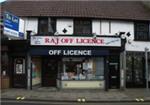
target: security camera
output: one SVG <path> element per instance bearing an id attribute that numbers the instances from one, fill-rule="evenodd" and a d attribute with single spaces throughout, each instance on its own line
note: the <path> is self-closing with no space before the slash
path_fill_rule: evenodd
<path id="1" fill-rule="evenodd" d="M 124 34 L 126 33 L 124 32 L 119 32 L 119 36 L 123 35 Z"/>

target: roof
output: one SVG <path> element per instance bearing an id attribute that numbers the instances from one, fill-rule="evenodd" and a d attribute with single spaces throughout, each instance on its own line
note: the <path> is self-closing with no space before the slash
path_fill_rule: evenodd
<path id="1" fill-rule="evenodd" d="M 122 19 L 141 20 L 150 20 L 150 10 L 149 10 L 139 1 L 55 1 L 52 0 L 48 1 L 7 1 L 3 3 L 2 2 L 2 7 L 3 11 L 8 11 L 18 16 L 45 16 L 64 17 L 79 17 L 94 18 L 113 19 Z"/>

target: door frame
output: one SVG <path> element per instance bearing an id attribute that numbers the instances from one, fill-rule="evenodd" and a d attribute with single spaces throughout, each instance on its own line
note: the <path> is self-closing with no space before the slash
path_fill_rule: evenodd
<path id="1" fill-rule="evenodd" d="M 44 86 L 43 83 L 44 79 L 43 81 L 44 77 L 43 79 L 44 73 L 44 69 L 46 68 L 45 63 L 46 65 L 45 60 L 54 59 L 58 61 L 56 62 L 60 62 L 59 61 L 60 58 L 57 56 L 43 56 L 42 59 L 42 65 L 41 78 L 41 86 L 44 87 L 42 86 L 47 87 L 57 87 L 57 81 L 58 73 L 59 71 L 57 67 L 56 80 L 55 79 L 56 83 L 56 86 Z M 58 67 L 58 63 L 57 64 Z"/>
<path id="2" fill-rule="evenodd" d="M 108 77 L 109 81 L 109 85 L 108 83 L 109 86 L 108 86 L 110 90 L 111 89 L 119 89 L 120 87 L 120 71 L 119 62 L 115 62 L 113 63 L 112 61 L 111 64 L 110 62 L 108 66 L 109 70 Z M 110 77 L 112 76 L 111 72 L 110 71 L 110 66 L 113 66 L 111 65 L 116 66 L 117 66 L 117 72 L 116 77 L 116 81 L 119 81 L 115 84 L 116 86 L 117 87 L 113 88 L 112 87 L 111 81 L 112 81 Z"/>
<path id="3" fill-rule="evenodd" d="M 26 58 L 22 56 L 15 56 L 13 57 L 12 58 L 12 64 L 11 68 L 13 69 L 12 72 L 12 87 L 15 88 L 27 88 L 27 76 L 26 63 Z M 18 74 L 14 73 L 16 72 L 16 67 L 15 69 L 16 65 L 16 59 L 23 59 L 22 68 L 22 73 L 17 72 L 19 73 Z M 19 77 L 19 75 L 23 77 L 21 78 L 25 78 L 24 79 L 23 83 L 24 81 L 24 85 L 21 86 L 21 83 L 20 86 L 18 85 L 19 86 L 15 85 L 15 78 L 17 77 L 14 77 L 18 75 Z M 19 65 L 18 64 L 18 66 L 19 66 Z M 21 71 L 20 70 L 20 72 L 21 72 Z"/>

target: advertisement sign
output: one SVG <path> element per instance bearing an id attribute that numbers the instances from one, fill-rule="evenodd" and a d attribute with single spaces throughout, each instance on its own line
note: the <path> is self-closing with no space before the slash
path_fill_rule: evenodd
<path id="1" fill-rule="evenodd" d="M 91 37 L 78 37 L 62 36 L 31 36 L 30 44 L 32 45 L 41 46 L 106 46 L 121 47 L 121 39 L 117 37 L 99 37 L 95 38 Z"/>
<path id="2" fill-rule="evenodd" d="M 65 55 L 63 56 L 67 55 L 65 56 L 74 55 L 92 55 L 92 51 L 90 50 L 50 50 L 48 51 L 49 55 Z"/>
<path id="3" fill-rule="evenodd" d="M 58 48 L 34 48 L 30 49 L 30 54 L 33 55 L 42 55 L 57 56 L 102 56 L 109 55 L 109 51 L 107 50 L 96 49 L 86 48 L 81 48 L 83 49 L 79 48 L 69 48 L 69 46 L 66 50 L 66 48 L 62 48 L 58 47 L 60 48 L 56 47 Z"/>
<path id="4" fill-rule="evenodd" d="M 24 25 L 24 21 L 18 17 L 8 12 L 4 12 L 4 34 L 9 36 L 23 38 L 24 37 L 23 28 Z"/>

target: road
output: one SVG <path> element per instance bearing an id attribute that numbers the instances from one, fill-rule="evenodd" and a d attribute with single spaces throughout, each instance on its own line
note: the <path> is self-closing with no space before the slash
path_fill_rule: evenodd
<path id="1" fill-rule="evenodd" d="M 107 103 L 101 102 L 103 103 L 86 103 L 72 102 L 45 102 L 37 101 L 39 102 L 33 101 L 15 101 L 7 100 L 3 100 L 1 104 L 2 105 L 150 105 L 150 102 L 134 102 L 126 103 L 128 102 L 122 103 L 121 102 L 117 103 L 119 102 L 115 103 L 114 102 L 112 103 Z"/>

